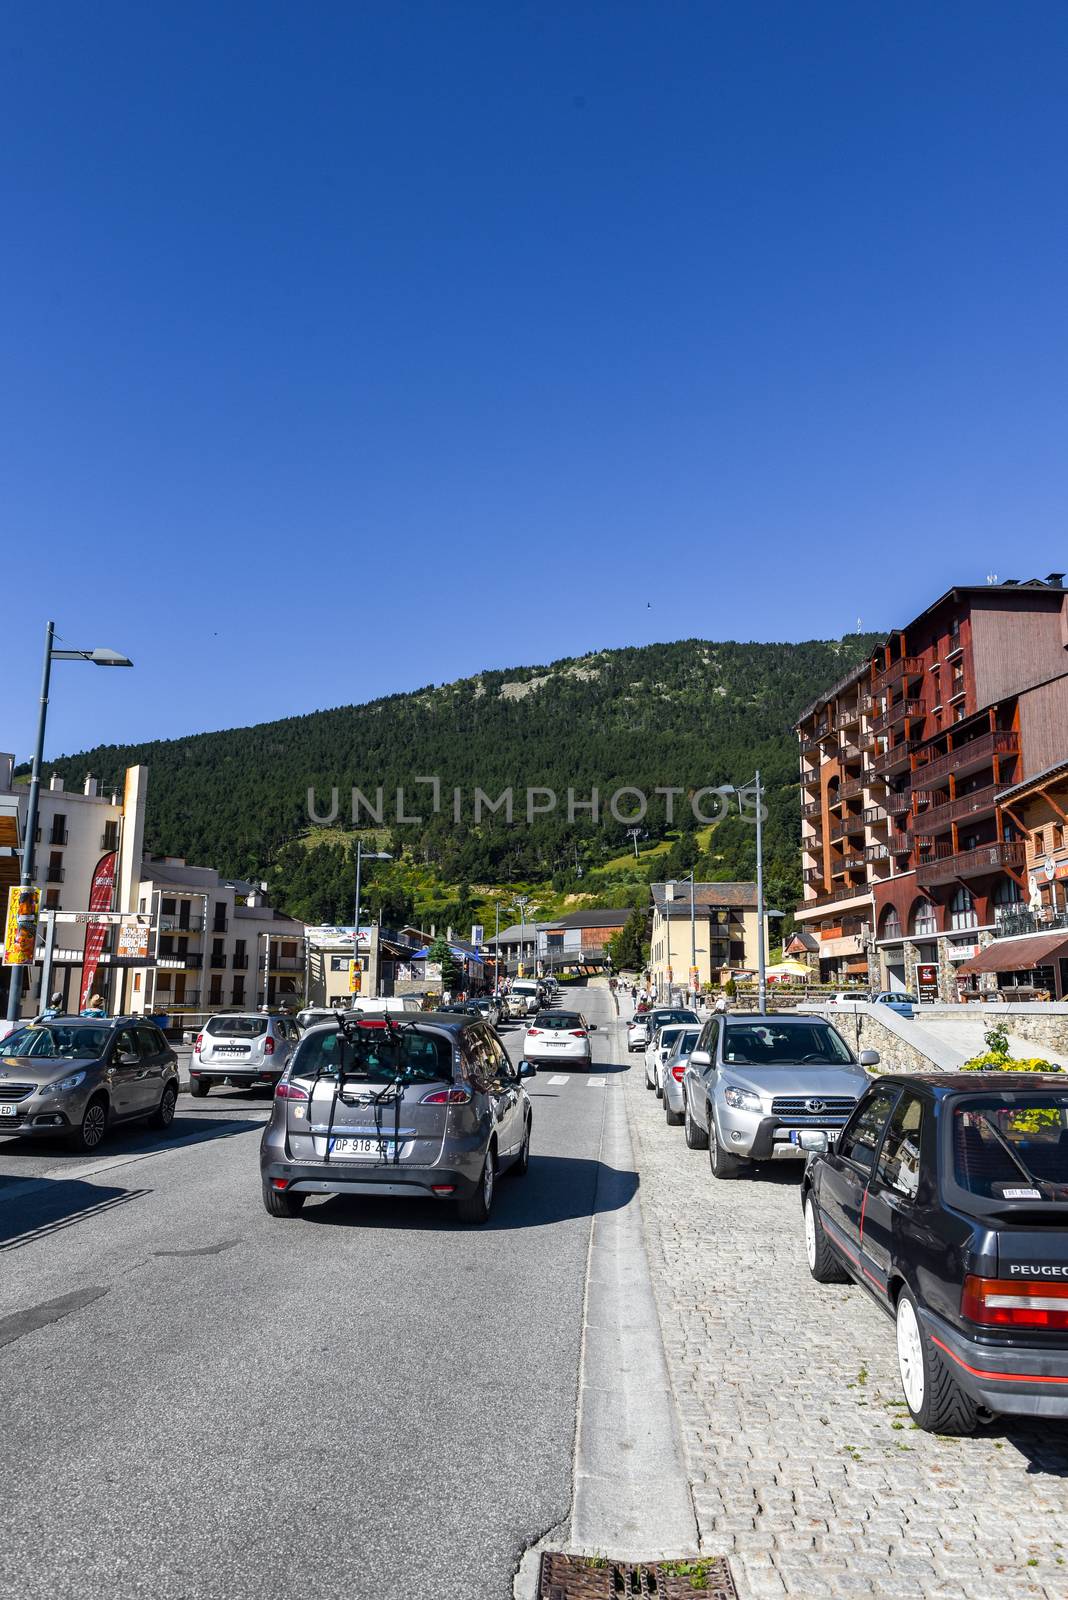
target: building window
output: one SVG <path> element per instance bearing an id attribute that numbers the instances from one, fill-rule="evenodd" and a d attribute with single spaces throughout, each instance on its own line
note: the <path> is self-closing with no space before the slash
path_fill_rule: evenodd
<path id="1" fill-rule="evenodd" d="M 901 939 L 903 932 L 899 914 L 895 906 L 889 906 L 886 911 L 883 918 L 881 937 L 885 940 Z"/>
<path id="2" fill-rule="evenodd" d="M 955 930 L 975 928 L 978 924 L 978 918 L 973 899 L 969 891 L 962 886 L 955 893 L 950 905 L 950 916 L 951 928 Z"/>
<path id="3" fill-rule="evenodd" d="M 339 956 L 335 955 L 330 957 L 330 968 L 331 972 L 339 973 L 348 971 L 350 966 L 350 958 L 346 956 Z"/>
<path id="4" fill-rule="evenodd" d="M 48 889 L 45 894 L 45 909 L 50 910 L 56 910 L 60 909 L 59 891 L 55 889 Z"/>
<path id="5" fill-rule="evenodd" d="M 1020 888 L 1014 879 L 1006 877 L 998 880 L 995 885 L 991 897 L 994 909 L 994 923 L 998 924 L 1019 914 L 1022 903 Z"/>
<path id="6" fill-rule="evenodd" d="M 915 937 L 933 937 L 937 932 L 937 918 L 934 906 L 930 901 L 921 900 L 914 909 L 912 921 L 912 931 Z"/>
<path id="7" fill-rule="evenodd" d="M 172 916 L 176 913 L 176 900 L 173 898 L 163 898 L 161 904 L 161 914 Z"/>
<path id="8" fill-rule="evenodd" d="M 102 839 L 102 846 L 105 850 L 112 851 L 118 847 L 118 820 L 112 819 L 105 823 Z"/>

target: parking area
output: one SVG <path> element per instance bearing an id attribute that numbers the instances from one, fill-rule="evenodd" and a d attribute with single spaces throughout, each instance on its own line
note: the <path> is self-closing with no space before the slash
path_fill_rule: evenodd
<path id="1" fill-rule="evenodd" d="M 707 1152 L 687 1150 L 680 1129 L 667 1127 L 661 1102 L 644 1087 L 641 1058 L 633 1055 L 625 1086 L 650 1263 L 703 1546 L 728 1553 L 743 1596 L 922 1595 L 928 1600 L 1064 1600 L 1068 1593 L 1068 1424 L 1022 1425 L 1000 1420 L 971 1439 L 939 1438 L 915 1429 L 903 1404 L 897 1373 L 893 1326 L 858 1287 L 818 1286 L 810 1277 L 804 1256 L 798 1168 L 784 1165 L 755 1177 L 717 1183 L 710 1174 Z M 616 1058 L 626 1060 L 620 1027 Z"/>

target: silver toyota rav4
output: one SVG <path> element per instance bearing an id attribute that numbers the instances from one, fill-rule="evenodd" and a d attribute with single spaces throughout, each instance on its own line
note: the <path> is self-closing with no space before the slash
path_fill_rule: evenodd
<path id="1" fill-rule="evenodd" d="M 825 1131 L 832 1143 L 870 1081 L 865 1069 L 878 1063 L 877 1051 L 862 1051 L 858 1060 L 837 1030 L 822 1018 L 802 1015 L 756 1014 L 709 1018 L 690 1054 L 683 1078 L 685 1137 L 691 1148 L 709 1148 L 711 1171 L 716 1178 L 736 1177 L 750 1162 L 807 1157 L 798 1136 L 811 1128 Z"/>
<path id="2" fill-rule="evenodd" d="M 494 1031 L 482 1019 L 454 1014 L 427 1013 L 404 1017 L 351 1014 L 307 1031 L 276 1090 L 273 1112 L 261 1142 L 260 1163 L 264 1205 L 273 1217 L 295 1217 L 312 1194 L 435 1198 L 455 1202 L 461 1220 L 481 1224 L 490 1214 L 497 1176 L 510 1168 L 524 1175 L 529 1159 L 533 1108 L 521 1081 L 537 1071 L 529 1062 L 514 1068 Z"/>

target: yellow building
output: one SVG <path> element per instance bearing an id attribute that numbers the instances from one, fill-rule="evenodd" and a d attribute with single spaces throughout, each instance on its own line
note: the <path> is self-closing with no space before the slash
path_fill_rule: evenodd
<path id="1" fill-rule="evenodd" d="M 698 986 L 723 983 L 728 977 L 756 971 L 758 959 L 757 892 L 755 883 L 695 883 L 693 887 L 693 914 L 691 920 L 691 886 L 689 880 L 651 884 L 652 910 L 649 968 L 657 994 L 665 997 L 672 987 L 685 990 L 692 985 L 691 966 L 695 966 Z M 765 913 L 765 950 L 767 946 L 767 918 Z"/>

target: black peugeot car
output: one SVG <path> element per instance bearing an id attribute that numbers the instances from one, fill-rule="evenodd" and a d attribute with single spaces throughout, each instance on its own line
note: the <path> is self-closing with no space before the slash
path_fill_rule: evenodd
<path id="1" fill-rule="evenodd" d="M 834 1145 L 822 1134 L 798 1133 L 798 1142 L 811 1150 L 802 1185 L 807 1258 L 811 1272 L 820 1283 L 856 1280 L 895 1321 L 900 1376 L 908 1408 L 918 1426 L 942 1433 L 969 1433 L 981 1415 L 1008 1413 L 1055 1418 L 1068 1418 L 1068 1076 L 1051 1073 L 959 1073 L 882 1078 L 866 1091 Z"/>

